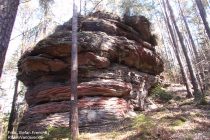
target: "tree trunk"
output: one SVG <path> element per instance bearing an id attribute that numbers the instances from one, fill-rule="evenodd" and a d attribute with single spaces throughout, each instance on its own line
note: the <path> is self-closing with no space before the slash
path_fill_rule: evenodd
<path id="1" fill-rule="evenodd" d="M 19 81 L 20 80 L 16 79 L 15 84 L 15 88 L 13 98 L 11 109 L 10 115 L 8 123 L 8 127 L 7 132 L 8 135 L 12 133 L 11 132 L 13 131 L 13 124 L 15 120 L 15 117 L 17 112 L 16 108 L 16 104 L 18 96 L 18 89 Z"/>
<path id="2" fill-rule="evenodd" d="M 191 90 L 189 81 L 186 70 L 185 70 L 182 57 L 181 56 L 180 50 L 178 44 L 176 42 L 178 42 L 176 38 L 176 36 L 173 31 L 172 27 L 171 26 L 171 31 L 169 32 L 173 32 L 169 34 L 171 34 L 171 39 L 173 35 L 174 40 L 173 38 L 172 40 L 172 44 L 174 44 L 175 41 L 175 44 L 176 45 L 172 45 L 177 59 L 178 63 L 179 64 L 182 77 L 182 79 L 184 83 L 184 84 L 186 87 L 187 93 L 186 97 L 189 98 L 193 97 L 192 91 Z"/>
<path id="3" fill-rule="evenodd" d="M 194 93 L 194 98 L 197 103 L 201 103 L 203 101 L 204 97 L 204 95 L 201 90 L 197 79 L 196 76 L 196 75 L 193 69 L 191 60 L 187 52 L 187 50 L 184 43 L 182 34 L 181 34 L 177 25 L 176 22 L 173 11 L 170 4 L 168 0 L 166 0 L 166 4 L 168 8 L 170 15 L 170 17 L 173 23 L 179 39 L 180 41 L 181 46 L 186 60 L 190 75 L 192 84 L 193 85 Z"/>
<path id="4" fill-rule="evenodd" d="M 192 47 L 196 57 L 197 60 L 198 58 L 198 52 L 196 48 L 195 42 L 194 41 L 190 30 L 185 16 L 182 9 L 180 4 L 180 0 L 178 0 L 179 10 L 180 10 L 181 16 L 184 22 L 185 28 L 186 26 L 187 33 L 189 37 Z"/>
<path id="5" fill-rule="evenodd" d="M 73 12 L 72 29 L 72 40 L 71 57 L 71 99 L 70 103 L 71 107 L 70 112 L 70 121 L 69 123 L 70 127 L 71 137 L 70 139 L 74 140 L 78 139 L 79 134 L 78 121 L 78 107 L 77 103 L 78 97 L 77 93 L 78 75 L 78 68 L 77 43 L 77 24 L 77 7 L 75 3 L 75 0 L 73 0 Z"/>
<path id="6" fill-rule="evenodd" d="M 163 46 L 166 54 L 166 58 L 169 62 L 171 57 L 172 58 L 172 62 L 174 62 L 174 58 L 173 60 L 174 57 L 171 56 L 173 56 L 172 52 L 170 48 L 168 49 L 167 50 L 168 46 L 167 48 L 164 38 L 163 30 L 164 31 L 163 29 L 160 33 L 161 35 L 160 39 L 161 37 L 161 42 L 163 42 Z M 170 70 L 172 75 L 171 76 L 173 77 L 170 77 L 170 81 L 176 82 L 175 76 L 172 70 L 172 68 L 175 66 L 171 63 L 169 63 L 168 69 Z M 157 22 L 160 30 L 162 28 L 161 25 L 160 21 L 158 19 L 156 15 Z M 165 18 L 164 19 L 166 22 Z"/>
<path id="7" fill-rule="evenodd" d="M 6 54 L 10 39 L 11 35 L 15 20 L 18 8 L 19 2 L 19 0 L 0 0 L 0 80 L 1 78 L 2 72 L 5 59 Z"/>
<path id="8" fill-rule="evenodd" d="M 169 38 L 173 41 L 170 42 L 173 44 L 171 44 L 173 47 L 177 60 L 180 67 L 181 74 L 183 79 L 183 81 L 186 87 L 187 93 L 187 97 L 189 98 L 193 96 L 191 92 L 190 87 L 188 81 L 187 75 L 185 70 L 184 69 L 183 61 L 182 61 L 180 53 L 178 44 L 174 34 L 173 29 L 170 23 L 168 14 L 167 13 L 165 4 L 163 1 L 163 5 L 165 16 L 165 18 L 164 19 L 167 25 L 169 34 Z M 170 37 L 171 34 L 171 39 Z"/>
<path id="9" fill-rule="evenodd" d="M 147 91 L 145 89 L 146 80 L 144 78 L 139 85 L 137 86 L 139 86 L 137 90 L 138 95 L 137 96 L 138 102 L 138 106 L 140 110 L 144 110 L 145 108 L 145 103 L 144 103 L 147 96 Z"/>
<path id="10" fill-rule="evenodd" d="M 80 0 L 80 8 L 79 15 L 81 15 L 82 9 L 82 0 Z"/>
<path id="11" fill-rule="evenodd" d="M 203 80 L 202 78 L 204 74 L 203 70 L 202 72 L 203 68 L 202 67 L 204 66 L 200 65 L 199 64 L 200 59 L 198 53 L 198 52 L 196 48 L 195 42 L 194 41 L 190 30 L 186 19 L 182 9 L 181 7 L 180 0 L 178 0 L 179 8 L 182 18 L 184 22 L 184 24 L 186 28 L 188 36 L 190 40 L 191 45 L 192 45 L 194 55 L 195 53 L 195 57 L 196 63 L 195 68 L 197 71 L 198 79 L 200 84 L 203 90 Z M 198 63 L 198 67 L 197 65 Z"/>
<path id="12" fill-rule="evenodd" d="M 197 6 L 202 20 L 207 34 L 209 39 L 210 39 L 210 29 L 206 18 L 206 14 L 203 4 L 201 0 L 195 0 Z"/>
<path id="13" fill-rule="evenodd" d="M 86 17 L 87 13 L 87 4 L 86 0 L 84 2 L 84 14 Z"/>
<path id="14" fill-rule="evenodd" d="M 45 9 L 44 14 L 43 26 L 42 33 L 42 38 L 45 38 L 46 37 L 47 23 L 47 19 L 48 11 L 49 10 Z"/>

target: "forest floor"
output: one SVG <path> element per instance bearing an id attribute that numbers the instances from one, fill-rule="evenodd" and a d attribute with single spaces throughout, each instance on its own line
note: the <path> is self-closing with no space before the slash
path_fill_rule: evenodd
<path id="1" fill-rule="evenodd" d="M 122 127 L 115 126 L 115 128 L 110 131 L 93 133 L 81 133 L 80 138 L 82 140 L 210 140 L 210 95 L 206 96 L 207 101 L 206 105 L 194 105 L 193 99 L 189 99 L 185 98 L 186 94 L 185 88 L 180 85 L 172 85 L 165 90 L 174 96 L 172 99 L 166 102 L 162 103 L 158 101 L 154 101 L 158 108 L 151 110 L 147 110 L 142 112 L 138 112 L 136 117 L 129 119 L 124 120 L 120 125 Z"/>

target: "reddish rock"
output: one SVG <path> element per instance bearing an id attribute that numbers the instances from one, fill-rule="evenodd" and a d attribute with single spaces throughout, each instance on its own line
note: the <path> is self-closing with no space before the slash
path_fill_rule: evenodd
<path id="1" fill-rule="evenodd" d="M 140 44 L 121 37 L 111 37 L 104 33 L 98 32 L 83 32 L 79 34 L 80 41 L 81 40 L 79 48 L 80 56 L 79 54 L 80 66 L 84 65 L 88 68 L 89 66 L 97 68 L 104 68 L 108 67 L 112 63 L 117 63 L 136 68 L 138 70 L 154 75 L 158 74 L 163 71 L 163 62 L 157 54 L 152 51 L 145 48 Z M 51 66 L 47 62 L 46 64 L 40 59 L 39 54 L 43 54 L 44 52 L 40 47 L 40 43 L 37 48 L 36 46 L 31 52 L 26 54 L 28 56 L 23 56 L 18 65 L 19 69 L 18 74 L 18 78 L 24 83 L 29 86 L 27 83 L 31 83 L 32 81 L 36 81 L 38 77 L 48 75 L 58 74 L 68 75 L 70 67 L 66 66 L 70 66 L 69 57 L 70 56 L 64 57 L 67 54 L 62 54 L 59 56 L 55 53 L 53 49 L 59 50 L 60 46 L 47 46 L 49 45 L 42 46 L 45 48 L 45 54 L 54 58 L 60 58 L 59 62 L 55 63 L 55 65 L 53 63 L 49 63 L 57 67 L 50 70 Z M 60 38 L 55 35 L 54 35 L 53 39 L 50 35 L 49 38 L 45 39 L 46 41 L 50 40 L 57 43 L 60 42 Z M 27 69 L 28 67 L 23 64 L 28 64 L 28 63 L 32 65 L 30 60 L 31 56 L 34 60 L 34 69 Z M 65 38 L 70 38 L 71 34 L 66 34 L 65 32 L 62 36 L 60 32 L 59 35 Z M 31 73 L 26 73 L 29 71 L 33 71 L 33 77 Z M 35 54 L 38 54 L 37 59 L 35 55 Z M 65 59 L 65 63 L 61 62 Z M 50 74 L 46 74 L 49 70 Z M 48 57 L 46 61 L 50 60 Z M 38 66 L 39 63 L 40 69 Z"/>
<path id="2" fill-rule="evenodd" d="M 21 71 L 29 75 L 34 72 L 52 72 L 61 71 L 69 66 L 67 65 L 69 64 L 67 64 L 62 61 L 58 59 L 50 59 L 45 57 L 35 56 L 32 56 L 25 58 L 22 62 L 19 67 L 24 71 Z"/>
<path id="3" fill-rule="evenodd" d="M 79 64 L 78 71 L 78 92 L 79 120 L 80 128 L 95 127 L 104 127 L 108 124 L 112 124 L 128 116 L 133 110 L 133 105 L 128 104 L 132 101 L 137 101 L 137 97 L 141 97 L 142 103 L 146 97 L 147 91 L 155 81 L 155 75 L 160 74 L 163 70 L 163 61 L 156 52 L 150 39 L 152 35 L 147 20 L 141 20 L 145 18 L 129 17 L 123 21 L 115 15 L 111 15 L 106 13 L 97 12 L 86 17 L 79 17 L 78 48 L 78 60 Z M 19 126 L 19 130 L 25 130 L 29 131 L 34 130 L 46 130 L 48 126 L 59 127 L 68 127 L 70 106 L 70 68 L 71 62 L 70 58 L 71 46 L 71 20 L 56 28 L 54 33 L 41 41 L 31 50 L 25 53 L 18 62 L 18 71 L 17 78 L 27 86 L 27 91 L 25 95 L 26 100 L 29 106 L 23 117 Z"/>
<path id="4" fill-rule="evenodd" d="M 92 66 L 96 68 L 105 68 L 109 67 L 110 63 L 108 58 L 103 57 L 93 54 L 95 53 L 90 52 L 86 52 L 84 53 L 80 53 L 78 57 L 78 61 L 79 65 L 84 66 L 84 65 L 87 66 Z"/>
<path id="5" fill-rule="evenodd" d="M 124 16 L 124 20 L 125 24 L 129 25 L 129 26 L 133 27 L 133 29 L 139 33 L 141 38 L 146 41 L 149 42 L 150 42 L 150 39 L 152 35 L 151 32 L 151 24 L 148 19 L 143 16 Z"/>
<path id="6" fill-rule="evenodd" d="M 128 114 L 131 109 L 130 107 L 131 107 L 124 99 L 115 97 L 86 97 L 80 99 L 78 104 L 79 108 L 79 125 L 81 128 L 84 127 L 98 125 L 98 126 L 109 123 L 113 123 L 113 121 L 116 121 L 125 118 Z M 62 127 L 68 127 L 69 112 L 70 106 L 69 107 L 70 103 L 69 101 L 64 101 L 60 102 L 54 102 L 38 105 L 34 107 L 29 108 L 29 109 L 25 114 L 23 119 L 22 122 L 26 122 L 20 124 L 19 130 L 25 130 L 33 128 L 34 128 L 35 130 L 38 125 L 40 127 L 36 129 L 43 129 L 47 127 L 47 126 Z"/>
<path id="7" fill-rule="evenodd" d="M 97 80 L 99 81 L 94 81 L 84 82 L 80 83 L 78 87 L 79 96 L 108 96 L 117 97 L 121 97 L 129 95 L 129 93 L 131 89 L 131 85 L 123 82 L 111 80 Z"/>
<path id="8" fill-rule="evenodd" d="M 97 80 L 99 81 L 95 81 L 83 82 L 78 85 L 78 95 L 79 97 L 88 96 L 100 96 L 119 97 L 123 97 L 128 96 L 131 90 L 131 85 L 123 82 L 111 80 Z M 32 90 L 28 90 L 26 93 L 26 100 L 29 105 L 31 105 L 49 102 L 53 101 L 62 101 L 69 100 L 70 98 L 70 85 L 67 86 L 63 85 L 56 85 L 56 86 L 52 84 L 53 85 L 45 86 L 47 85 L 36 87 L 35 86 Z"/>
<path id="9" fill-rule="evenodd" d="M 101 97 L 97 96 L 99 97 L 86 97 L 79 99 L 78 104 L 79 109 L 87 109 L 91 110 L 91 109 L 95 110 L 99 109 L 103 109 L 106 111 L 116 113 L 116 116 L 121 117 L 120 116 L 120 115 L 118 116 L 118 114 L 128 111 L 129 107 L 128 103 L 123 99 L 122 98 L 112 97 Z M 34 106 L 35 107 L 30 107 L 27 113 L 28 114 L 32 115 L 35 114 L 50 114 L 55 113 L 68 112 L 70 108 L 70 102 L 68 101 L 63 101 L 59 102 L 51 102 L 38 105 Z M 119 108 L 119 112 L 117 112 L 118 110 Z M 113 110 L 114 108 L 115 110 L 115 111 Z M 122 113 L 121 115 L 123 115 Z"/>
<path id="10" fill-rule="evenodd" d="M 116 34 L 117 32 L 116 33 L 117 26 L 114 24 L 113 24 L 109 21 L 102 19 L 95 18 L 92 18 L 84 20 L 81 24 L 81 29 L 84 31 L 97 31 L 106 32 L 107 34 L 116 35 L 118 34 Z"/>
<path id="11" fill-rule="evenodd" d="M 70 46 L 71 42 L 68 38 L 68 40 L 64 40 L 64 38 L 62 41 L 62 37 L 58 38 L 54 42 L 53 38 L 48 38 L 40 41 L 36 46 L 31 52 L 32 55 L 46 54 L 52 56 L 52 57 L 56 57 L 60 58 L 61 57 L 65 57 L 70 56 L 70 51 L 71 47 Z M 62 36 L 63 35 L 65 34 L 60 35 Z M 66 33 L 65 35 L 67 35 Z"/>

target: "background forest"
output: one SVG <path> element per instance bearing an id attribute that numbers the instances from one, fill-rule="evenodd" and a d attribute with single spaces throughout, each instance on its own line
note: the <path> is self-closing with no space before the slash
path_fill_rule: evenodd
<path id="1" fill-rule="evenodd" d="M 78 9 L 78 15 L 88 15 L 91 13 L 98 11 L 110 12 L 118 15 L 122 17 L 126 14 L 131 15 L 142 15 L 150 20 L 152 28 L 152 33 L 155 34 L 154 40 L 157 40 L 156 50 L 164 61 L 164 71 L 159 77 L 161 84 L 156 87 L 152 92 L 155 94 L 163 91 L 162 87 L 170 85 L 178 85 L 183 88 L 186 93 L 186 99 L 190 99 L 191 103 L 195 105 L 205 104 L 209 104 L 209 98 L 204 96 L 209 96 L 210 80 L 210 30 L 209 26 L 210 20 L 210 0 L 204 0 L 135 0 L 81 0 L 76 2 Z M 4 54 L 4 50 L 0 48 L 1 57 L 0 58 L 1 68 L 3 67 L 2 73 L 0 77 L 0 137 L 5 137 L 7 130 L 9 117 L 14 125 L 9 124 L 9 130 L 16 129 L 26 107 L 24 96 L 26 88 L 21 82 L 16 79 L 17 67 L 17 62 L 24 52 L 34 47 L 39 41 L 52 33 L 57 25 L 60 25 L 67 21 L 72 17 L 73 1 L 63 0 L 22 0 L 17 4 L 18 9 L 11 36 L 8 39 L 9 42 L 5 62 L 2 54 Z M 144 118 L 146 116 L 140 116 L 140 120 L 142 117 L 146 124 L 148 120 Z M 161 98 L 162 95 L 156 95 L 155 98 Z M 181 123 L 185 122 L 185 118 L 181 118 Z M 167 97 L 171 95 L 168 93 L 162 96 Z M 0 7 L 3 2 L 6 0 L 0 0 Z M 12 2 L 10 6 L 16 6 Z M 168 91 L 164 89 L 164 93 Z M 207 118 L 208 123 L 209 124 L 209 118 Z M 0 34 L 0 41 L 2 39 Z M 0 13 L 2 12 L 0 8 Z"/>

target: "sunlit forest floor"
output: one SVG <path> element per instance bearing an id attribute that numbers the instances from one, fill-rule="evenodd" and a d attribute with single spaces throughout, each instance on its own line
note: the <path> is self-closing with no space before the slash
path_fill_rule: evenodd
<path id="1" fill-rule="evenodd" d="M 155 101 L 158 108 L 153 110 L 141 112 L 138 113 L 137 116 L 132 119 L 127 119 L 120 123 L 120 127 L 116 125 L 112 126 L 115 128 L 110 131 L 105 132 L 99 130 L 98 133 L 83 133 L 79 136 L 81 140 L 137 140 L 168 140 L 172 139 L 179 140 L 210 140 L 210 95 L 206 96 L 207 103 L 204 105 L 196 105 L 193 103 L 193 99 L 185 99 L 186 93 L 183 86 L 177 85 L 168 88 L 165 90 L 173 95 L 173 98 L 166 102 Z"/>

